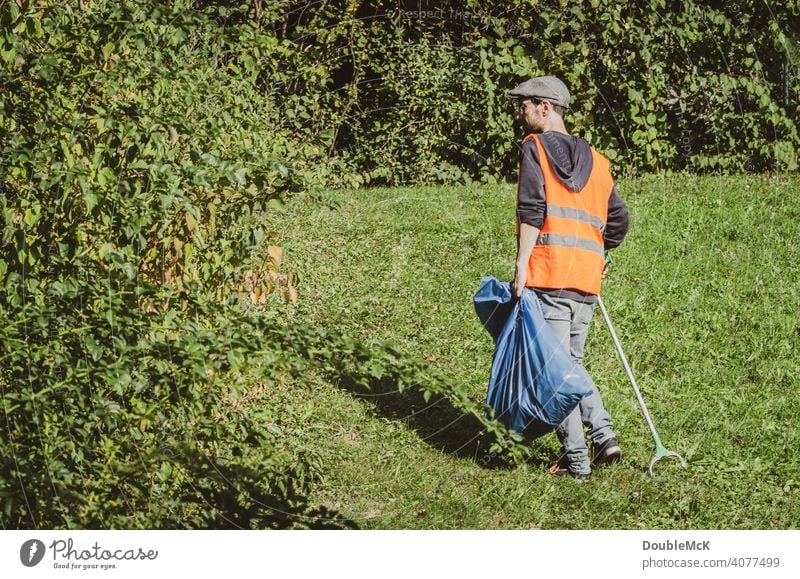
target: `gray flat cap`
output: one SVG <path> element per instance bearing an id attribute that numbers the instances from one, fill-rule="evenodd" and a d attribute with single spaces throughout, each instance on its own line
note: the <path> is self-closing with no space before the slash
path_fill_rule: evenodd
<path id="1" fill-rule="evenodd" d="M 553 76 L 542 76 L 532 78 L 518 85 L 508 93 L 508 98 L 533 98 L 550 101 L 553 104 L 568 108 L 570 103 L 570 94 L 565 84 L 560 80 Z"/>

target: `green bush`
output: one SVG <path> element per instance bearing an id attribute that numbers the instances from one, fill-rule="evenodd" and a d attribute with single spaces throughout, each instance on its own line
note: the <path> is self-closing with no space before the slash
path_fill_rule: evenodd
<path id="1" fill-rule="evenodd" d="M 504 97 L 508 89 L 532 75 L 555 74 L 566 80 L 576 98 L 567 124 L 624 167 L 628 174 L 667 170 L 743 172 L 796 169 L 798 93 L 798 36 L 789 26 L 799 15 L 797 4 L 789 3 L 670 1 L 631 5 L 602 0 L 542 3 L 532 9 L 527 2 L 513 2 L 500 8 L 488 2 L 478 0 L 442 3 L 326 2 L 320 10 L 264 11 L 258 33 L 282 51 L 261 54 L 257 83 L 284 105 L 280 126 L 299 132 L 307 141 L 325 143 L 329 153 L 355 176 L 348 182 L 388 183 L 513 178 L 516 162 L 512 135 L 513 113 Z"/>
<path id="2" fill-rule="evenodd" d="M 313 525 L 317 511 L 306 504 L 307 485 L 319 474 L 312 451 L 291 446 L 276 426 L 294 419 L 253 397 L 254 383 L 268 396 L 280 374 L 296 367 L 301 355 L 277 349 L 275 333 L 237 304 L 235 287 L 242 268 L 258 266 L 256 247 L 270 235 L 251 225 L 248 216 L 301 184 L 300 169 L 289 168 L 288 134 L 265 134 L 261 126 L 270 118 L 272 102 L 221 60 L 226 48 L 215 36 L 213 20 L 179 2 L 163 7 L 160 2 L 23 3 L 22 9 L 13 1 L 0 7 L 3 30 L 0 130 L 2 135 L 2 238 L 0 311 L 3 317 L 2 421 L 9 435 L 1 441 L 0 498 L 4 527 L 275 527 Z"/>
<path id="3" fill-rule="evenodd" d="M 210 528 L 233 527 L 252 528 L 302 526 L 313 514 L 304 499 L 309 484 L 319 473 L 312 453 L 287 447 L 278 426 L 288 418 L 278 415 L 273 405 L 250 407 L 244 403 L 255 395 L 262 404 L 279 373 L 293 370 L 286 353 L 264 346 L 272 343 L 266 326 L 212 314 L 200 304 L 190 305 L 195 322 L 175 311 L 146 313 L 128 308 L 127 294 L 136 288 L 64 278 L 51 281 L 43 304 L 28 302 L 18 309 L 2 307 L 3 314 L 16 322 L 3 328 L 4 359 L 2 379 L 3 421 L 10 434 L 1 441 L 0 496 L 4 526 L 14 528 Z M 258 363 L 246 363 L 258 353 Z"/>

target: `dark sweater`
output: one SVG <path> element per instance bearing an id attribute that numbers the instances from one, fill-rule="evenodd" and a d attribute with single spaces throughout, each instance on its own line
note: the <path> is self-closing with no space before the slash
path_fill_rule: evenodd
<path id="1" fill-rule="evenodd" d="M 580 191 L 586 186 L 593 167 L 593 160 L 589 144 L 581 138 L 553 131 L 548 131 L 538 135 L 549 162 L 556 176 L 565 186 L 574 191 Z M 534 140 L 528 140 L 522 146 L 520 168 L 517 213 L 520 222 L 541 229 L 546 215 L 546 206 L 543 177 L 537 148 Z M 619 195 L 616 186 L 612 184 L 608 206 L 608 211 L 604 233 L 604 249 L 613 249 L 621 244 L 628 230 L 629 224 L 629 215 L 626 203 Z M 573 290 L 556 290 L 548 292 L 590 303 L 596 302 L 596 298 Z"/>

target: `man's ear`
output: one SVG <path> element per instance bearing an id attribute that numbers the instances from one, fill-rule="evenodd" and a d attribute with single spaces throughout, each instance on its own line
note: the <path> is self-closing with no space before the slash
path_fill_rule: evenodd
<path id="1" fill-rule="evenodd" d="M 552 109 L 552 105 L 549 101 L 545 100 L 541 100 L 542 108 L 542 115 L 543 117 L 547 117 L 551 111 Z"/>

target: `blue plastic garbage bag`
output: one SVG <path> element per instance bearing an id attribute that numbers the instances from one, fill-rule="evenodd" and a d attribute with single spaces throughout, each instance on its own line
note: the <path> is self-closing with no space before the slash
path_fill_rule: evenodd
<path id="1" fill-rule="evenodd" d="M 530 436 L 539 436 L 553 429 L 564 420 L 583 398 L 592 392 L 592 382 L 583 367 L 575 363 L 561 345 L 546 322 L 538 299 L 533 291 L 526 289 L 519 301 L 513 296 L 508 282 L 499 282 L 495 277 L 484 277 L 474 300 L 475 309 L 481 322 L 496 342 L 486 402 L 494 410 L 495 416 L 508 428 Z"/>

